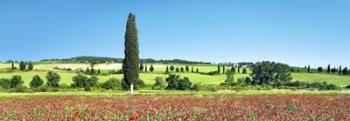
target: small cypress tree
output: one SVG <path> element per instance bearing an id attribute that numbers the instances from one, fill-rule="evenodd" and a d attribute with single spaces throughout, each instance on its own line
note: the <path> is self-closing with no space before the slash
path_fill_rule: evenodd
<path id="1" fill-rule="evenodd" d="M 152 64 L 150 67 L 150 72 L 153 72 L 154 70 L 154 68 Z"/>
<path id="2" fill-rule="evenodd" d="M 223 74 L 225 74 L 226 70 L 225 71 L 225 66 L 223 66 Z"/>
<path id="3" fill-rule="evenodd" d="M 23 71 L 26 69 L 26 65 L 22 60 L 19 65 L 20 70 Z"/>
<path id="4" fill-rule="evenodd" d="M 187 64 L 185 68 L 186 72 L 190 72 L 188 71 L 190 70 L 188 65 Z"/>
<path id="5" fill-rule="evenodd" d="M 142 62 L 140 64 L 139 70 L 142 71 L 144 70 L 144 66 Z"/>
<path id="6" fill-rule="evenodd" d="M 174 71 L 175 68 L 172 64 L 170 67 L 170 71 Z"/>
<path id="7" fill-rule="evenodd" d="M 14 71 L 15 69 L 14 62 L 15 61 L 11 60 L 11 71 Z"/>
<path id="8" fill-rule="evenodd" d="M 197 67 L 196 72 L 197 73 L 199 73 L 199 69 Z"/>
<path id="9" fill-rule="evenodd" d="M 169 67 L 167 66 L 166 65 L 166 69 L 165 73 L 169 73 Z"/>
<path id="10" fill-rule="evenodd" d="M 338 74 L 340 75 L 342 71 L 342 66 L 339 66 Z"/>
<path id="11" fill-rule="evenodd" d="M 231 72 L 234 73 L 236 73 L 235 67 L 233 65 L 231 68 Z"/>
<path id="12" fill-rule="evenodd" d="M 242 73 L 245 74 L 247 74 L 247 69 L 245 68 L 244 67 Z"/>
<path id="13" fill-rule="evenodd" d="M 192 66 L 191 68 L 191 72 L 194 73 L 194 67 Z"/>
<path id="14" fill-rule="evenodd" d="M 100 75 L 101 74 L 101 70 L 99 69 L 98 68 L 97 74 Z"/>
<path id="15" fill-rule="evenodd" d="M 145 72 L 148 72 L 148 68 L 146 64 L 145 67 Z"/>
<path id="16" fill-rule="evenodd" d="M 91 69 L 87 68 L 86 67 L 85 74 L 89 75 L 90 74 L 90 70 Z"/>
<path id="17" fill-rule="evenodd" d="M 176 72 L 180 72 L 179 68 L 177 66 L 176 68 Z"/>
<path id="18" fill-rule="evenodd" d="M 308 65 L 307 70 L 308 73 L 310 73 L 310 65 Z"/>
<path id="19" fill-rule="evenodd" d="M 28 65 L 28 70 L 32 71 L 34 67 L 32 63 L 30 61 Z"/>
<path id="20" fill-rule="evenodd" d="M 330 63 L 327 68 L 327 73 L 329 74 L 331 70 Z"/>
<path id="21" fill-rule="evenodd" d="M 181 72 L 184 72 L 184 68 L 182 66 L 180 69 Z"/>
<path id="22" fill-rule="evenodd" d="M 217 71 L 220 75 L 221 71 L 221 68 L 219 64 L 217 67 Z"/>

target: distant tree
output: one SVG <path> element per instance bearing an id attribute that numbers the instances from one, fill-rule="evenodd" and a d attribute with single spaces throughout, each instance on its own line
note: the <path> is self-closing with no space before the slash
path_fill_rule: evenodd
<path id="1" fill-rule="evenodd" d="M 290 68 L 288 65 L 284 64 L 266 61 L 262 61 L 264 62 L 258 62 L 253 65 L 253 71 L 252 77 L 253 75 L 253 80 L 254 84 L 258 84 L 260 85 L 265 84 L 269 84 L 279 82 L 284 82 L 289 81 L 292 79 L 291 74 L 289 68 Z"/>
<path id="2" fill-rule="evenodd" d="M 190 70 L 188 65 L 187 64 L 185 68 L 186 72 L 187 72 L 191 71 Z"/>
<path id="3" fill-rule="evenodd" d="M 35 75 L 32 79 L 32 81 L 30 83 L 30 87 L 32 88 L 36 88 L 42 86 L 44 83 L 42 79 L 41 79 L 39 75 Z"/>
<path id="4" fill-rule="evenodd" d="M 15 61 L 11 60 L 11 71 L 14 71 L 15 69 L 14 62 Z"/>
<path id="5" fill-rule="evenodd" d="M 10 80 L 10 87 L 13 88 L 22 86 L 24 82 L 23 83 L 22 77 L 18 75 L 14 75 Z"/>
<path id="6" fill-rule="evenodd" d="M 307 70 L 308 73 L 310 73 L 310 65 L 308 65 Z"/>
<path id="7" fill-rule="evenodd" d="M 176 72 L 180 72 L 180 70 L 177 66 L 176 68 Z"/>
<path id="8" fill-rule="evenodd" d="M 233 66 L 232 66 L 230 71 L 233 73 L 237 72 L 235 71 L 235 67 Z"/>
<path id="9" fill-rule="evenodd" d="M 19 65 L 20 70 L 23 71 L 26 69 L 26 65 L 22 60 Z"/>
<path id="10" fill-rule="evenodd" d="M 226 77 L 225 84 L 230 84 L 234 83 L 234 73 L 230 70 L 229 69 L 226 73 Z"/>
<path id="11" fill-rule="evenodd" d="M 342 70 L 342 74 L 346 75 L 349 74 L 349 71 L 347 67 L 346 67 Z"/>
<path id="12" fill-rule="evenodd" d="M 167 66 L 166 65 L 166 69 L 165 73 L 169 73 L 169 67 Z"/>
<path id="13" fill-rule="evenodd" d="M 98 76 L 99 75 L 101 74 L 101 70 L 99 68 L 97 71 Z"/>
<path id="14" fill-rule="evenodd" d="M 339 66 L 338 74 L 341 74 L 342 70 L 342 66 Z"/>
<path id="15" fill-rule="evenodd" d="M 98 84 L 98 80 L 100 79 L 96 76 L 90 76 L 92 77 L 88 78 L 87 83 L 86 82 L 85 87 L 88 86 L 92 87 L 96 87 Z"/>
<path id="16" fill-rule="evenodd" d="M 73 77 L 73 82 L 72 87 L 82 88 L 86 86 L 87 84 L 88 77 L 87 76 L 82 74 L 79 74 Z"/>
<path id="17" fill-rule="evenodd" d="M 87 67 L 84 73 L 88 75 L 89 73 L 90 75 L 90 69 L 88 68 Z"/>
<path id="18" fill-rule="evenodd" d="M 91 68 L 90 73 L 91 74 L 93 75 L 97 73 L 96 72 L 94 68 Z"/>
<path id="19" fill-rule="evenodd" d="M 148 68 L 146 64 L 145 67 L 145 72 L 148 72 Z"/>
<path id="20" fill-rule="evenodd" d="M 225 74 L 226 70 L 224 65 L 223 68 L 223 74 Z"/>
<path id="21" fill-rule="evenodd" d="M 51 71 L 49 71 L 46 76 L 47 80 L 47 85 L 51 87 L 59 87 L 60 77 L 60 75 L 55 72 Z"/>
<path id="22" fill-rule="evenodd" d="M 336 73 L 337 72 L 337 68 L 335 67 L 331 69 L 332 74 L 333 73 Z"/>
<path id="23" fill-rule="evenodd" d="M 247 68 L 243 68 L 242 72 L 243 74 L 247 74 Z"/>
<path id="24" fill-rule="evenodd" d="M 143 71 L 144 70 L 144 66 L 142 62 L 141 61 L 139 68 L 140 71 Z"/>
<path id="25" fill-rule="evenodd" d="M 194 73 L 194 67 L 192 66 L 191 68 L 191 72 Z"/>
<path id="26" fill-rule="evenodd" d="M 170 71 L 174 71 L 175 68 L 172 64 L 170 67 Z"/>
<path id="27" fill-rule="evenodd" d="M 330 63 L 327 68 L 327 73 L 330 73 L 331 71 Z"/>
<path id="28" fill-rule="evenodd" d="M 156 77 L 155 79 L 155 83 L 152 87 L 152 89 L 165 89 L 168 85 L 167 81 L 162 77 Z"/>
<path id="29" fill-rule="evenodd" d="M 138 34 L 136 24 L 136 18 L 134 14 L 130 13 L 129 13 L 126 27 L 125 38 L 125 44 L 124 42 L 125 48 L 124 52 L 125 56 L 123 62 L 123 74 L 124 78 L 123 80 L 126 85 L 123 87 L 126 89 L 130 89 L 132 94 L 133 92 L 133 87 L 135 87 L 137 86 L 137 82 L 139 79 L 139 63 L 140 65 L 139 53 Z"/>
<path id="30" fill-rule="evenodd" d="M 199 73 L 199 69 L 197 67 L 196 72 L 197 73 Z"/>
<path id="31" fill-rule="evenodd" d="M 153 65 L 151 65 L 149 70 L 151 71 L 149 72 L 153 72 L 154 70 L 154 69 Z"/>
<path id="32" fill-rule="evenodd" d="M 28 70 L 32 71 L 33 69 L 34 68 L 32 63 L 30 61 L 28 65 Z"/>
<path id="33" fill-rule="evenodd" d="M 221 71 L 221 68 L 219 64 L 217 67 L 217 71 L 220 75 Z"/>
<path id="34" fill-rule="evenodd" d="M 242 67 L 238 66 L 237 69 L 237 73 L 240 73 L 240 68 Z"/>
<path id="35" fill-rule="evenodd" d="M 192 83 L 191 83 L 189 78 L 185 77 L 183 79 L 178 75 L 170 74 L 172 75 L 168 75 L 170 76 L 166 78 L 166 80 L 168 84 L 166 88 L 168 90 L 186 90 L 191 89 L 192 85 Z"/>
<path id="36" fill-rule="evenodd" d="M 323 73 L 323 68 L 322 67 L 318 67 L 317 70 L 317 71 L 321 73 L 322 71 Z"/>
<path id="37" fill-rule="evenodd" d="M 180 67 L 180 71 L 183 72 L 184 72 L 184 68 L 182 67 Z"/>

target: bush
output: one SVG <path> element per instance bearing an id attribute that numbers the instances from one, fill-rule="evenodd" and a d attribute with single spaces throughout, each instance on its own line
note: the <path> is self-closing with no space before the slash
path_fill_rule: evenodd
<path id="1" fill-rule="evenodd" d="M 350 89 L 350 85 L 349 85 L 344 88 Z"/>
<path id="2" fill-rule="evenodd" d="M 24 83 L 21 77 L 22 76 L 16 75 L 15 75 L 11 78 L 10 83 L 10 87 L 13 88 L 17 87 L 22 86 L 23 82 Z"/>
<path id="3" fill-rule="evenodd" d="M 43 81 L 40 77 L 39 75 L 35 75 L 30 83 L 30 87 L 32 88 L 36 88 L 42 85 L 43 85 L 44 82 Z"/>
<path id="4" fill-rule="evenodd" d="M 0 85 L 3 89 L 7 89 L 11 88 L 11 81 L 8 79 L 0 79 Z"/>
<path id="5" fill-rule="evenodd" d="M 114 89 L 120 89 L 121 85 L 121 83 L 120 79 L 113 77 L 107 80 L 107 81 L 102 84 L 102 88 L 107 90 Z"/>
<path id="6" fill-rule="evenodd" d="M 191 89 L 192 83 L 191 83 L 189 78 L 185 77 L 182 80 L 179 75 L 170 74 L 168 78 L 166 78 L 167 83 L 168 81 L 168 87 L 167 85 L 166 89 L 171 90 L 186 90 Z"/>
<path id="7" fill-rule="evenodd" d="M 91 76 L 87 81 L 88 85 L 90 85 L 90 87 L 96 87 L 98 84 L 98 80 L 100 79 L 96 76 Z"/>
<path id="8" fill-rule="evenodd" d="M 112 69 L 114 70 L 110 70 L 109 73 L 110 74 L 123 74 L 123 70 L 122 69 L 116 70 Z"/>
<path id="9" fill-rule="evenodd" d="M 10 92 L 29 92 L 30 91 L 27 87 L 20 85 L 19 85 L 15 87 L 10 90 Z"/>
<path id="10" fill-rule="evenodd" d="M 155 79 L 155 83 L 152 88 L 153 89 L 159 89 L 157 90 L 161 89 L 165 89 L 168 85 L 167 81 L 164 81 L 166 80 L 162 77 L 156 77 Z"/>
<path id="11" fill-rule="evenodd" d="M 47 83 L 48 86 L 51 87 L 59 87 L 60 77 L 60 75 L 55 72 L 51 71 L 48 72 L 46 77 L 48 82 Z"/>
<path id="12" fill-rule="evenodd" d="M 81 88 L 85 87 L 87 84 L 88 77 L 82 74 L 79 74 L 73 77 L 73 82 L 72 87 L 76 87 Z"/>

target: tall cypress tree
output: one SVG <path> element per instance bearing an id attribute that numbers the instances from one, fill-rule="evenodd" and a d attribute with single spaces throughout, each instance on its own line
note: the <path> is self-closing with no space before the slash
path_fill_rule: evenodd
<path id="1" fill-rule="evenodd" d="M 128 89 L 132 85 L 136 86 L 137 82 L 139 79 L 139 62 L 140 64 L 139 55 L 139 50 L 138 39 L 137 30 L 136 26 L 135 15 L 131 13 L 129 13 L 126 27 L 125 40 L 125 52 L 124 50 L 125 57 L 123 63 L 124 81 L 126 85 L 123 86 Z"/>
<path id="2" fill-rule="evenodd" d="M 166 70 L 165 73 L 168 74 L 169 72 L 169 68 L 170 67 L 166 66 Z"/>
<path id="3" fill-rule="evenodd" d="M 217 67 L 217 71 L 220 75 L 221 72 L 220 69 L 221 71 L 220 66 L 219 64 Z"/>
<path id="4" fill-rule="evenodd" d="M 309 74 L 310 72 L 310 65 L 308 65 L 307 70 Z"/>
<path id="5" fill-rule="evenodd" d="M 14 71 L 15 69 L 14 62 L 15 61 L 11 60 L 11 71 Z"/>
<path id="6" fill-rule="evenodd" d="M 225 66 L 223 66 L 223 74 L 227 73 L 226 72 Z"/>
<path id="7" fill-rule="evenodd" d="M 342 71 L 342 66 L 339 66 L 338 74 L 340 75 Z"/>
<path id="8" fill-rule="evenodd" d="M 330 73 L 331 70 L 330 63 L 327 68 L 327 73 Z"/>

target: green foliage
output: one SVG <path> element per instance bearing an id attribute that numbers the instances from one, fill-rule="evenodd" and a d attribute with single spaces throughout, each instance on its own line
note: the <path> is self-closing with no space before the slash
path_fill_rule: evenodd
<path id="1" fill-rule="evenodd" d="M 26 69 L 26 65 L 22 60 L 19 65 L 19 69 L 22 71 L 24 71 Z"/>
<path id="2" fill-rule="evenodd" d="M 32 63 L 30 62 L 28 65 L 28 70 L 32 71 L 34 67 Z"/>
<path id="3" fill-rule="evenodd" d="M 171 90 L 187 90 L 191 89 L 192 85 L 192 84 L 189 79 L 190 78 L 184 77 L 185 78 L 181 78 L 179 77 L 181 76 L 172 74 L 167 78 L 166 79 L 167 83 L 168 81 L 168 87 L 167 85 L 166 89 Z"/>
<path id="4" fill-rule="evenodd" d="M 183 73 L 184 72 L 184 68 L 182 67 L 180 67 L 180 71 Z"/>
<path id="5" fill-rule="evenodd" d="M 186 65 L 185 70 L 187 72 L 191 71 L 190 70 L 188 65 Z"/>
<path id="6" fill-rule="evenodd" d="M 175 68 L 172 64 L 170 67 L 170 71 L 174 71 Z"/>
<path id="7" fill-rule="evenodd" d="M 243 68 L 242 72 L 243 74 L 247 74 L 247 68 Z"/>
<path id="8" fill-rule="evenodd" d="M 169 68 L 170 67 L 166 66 L 166 70 L 165 73 L 168 74 L 169 72 Z"/>
<path id="9" fill-rule="evenodd" d="M 7 89 L 11 88 L 11 81 L 9 79 L 5 79 L 1 78 L 0 81 L 0 87 L 5 88 L 3 89 Z"/>
<path id="10" fill-rule="evenodd" d="M 143 71 L 144 70 L 144 66 L 142 62 L 141 62 L 139 67 L 139 71 Z"/>
<path id="11" fill-rule="evenodd" d="M 32 88 L 36 88 L 43 85 L 44 83 L 42 79 L 41 79 L 39 75 L 35 75 L 30 83 L 30 87 Z"/>
<path id="12" fill-rule="evenodd" d="M 130 13 L 128 17 L 126 29 L 125 38 L 125 52 L 124 50 L 125 57 L 123 63 L 124 80 L 127 87 L 127 90 L 131 84 L 134 84 L 136 86 L 137 86 L 137 82 L 139 79 L 139 62 L 140 64 L 139 55 L 139 51 L 138 38 L 136 24 L 135 19 L 135 15 L 131 13 Z"/>
<path id="13" fill-rule="evenodd" d="M 168 85 L 167 81 L 164 81 L 166 80 L 162 77 L 156 77 L 155 79 L 155 83 L 152 87 L 152 89 L 154 89 L 158 90 L 165 89 Z"/>
<path id="14" fill-rule="evenodd" d="M 349 74 L 349 71 L 347 67 L 346 67 L 342 70 L 342 74 L 345 75 Z"/>
<path id="15" fill-rule="evenodd" d="M 49 71 L 46 76 L 47 80 L 47 85 L 50 87 L 59 87 L 59 83 L 61 78 L 59 74 L 55 72 L 51 71 Z"/>
<path id="16" fill-rule="evenodd" d="M 98 86 L 98 82 L 99 78 L 96 76 L 90 76 L 92 77 L 88 78 L 86 86 L 87 85 L 91 86 L 89 87 L 94 87 Z"/>
<path id="17" fill-rule="evenodd" d="M 154 69 L 153 65 L 151 65 L 149 70 L 151 71 L 149 72 L 153 72 L 154 70 Z"/>
<path id="18" fill-rule="evenodd" d="M 291 89 L 289 88 L 293 87 L 297 89 L 310 89 L 327 90 L 336 90 L 341 88 L 333 84 L 329 84 L 326 82 L 314 82 L 310 83 L 304 82 L 296 81 L 294 82 L 279 82 L 272 85 L 276 88 L 284 88 Z"/>
<path id="19" fill-rule="evenodd" d="M 253 83 L 256 84 L 262 85 L 263 84 L 267 84 L 279 82 L 290 81 L 292 78 L 290 72 L 289 66 L 285 64 L 278 63 L 266 61 L 262 61 L 264 62 L 258 62 L 253 65 L 253 75 L 252 73 L 253 79 Z"/>
<path id="20" fill-rule="evenodd" d="M 230 70 L 229 69 L 226 73 L 226 77 L 225 82 L 226 84 L 230 84 L 234 83 L 234 73 Z"/>
<path id="21" fill-rule="evenodd" d="M 82 74 L 77 74 L 79 75 L 74 76 L 72 80 L 73 80 L 72 88 L 73 87 L 75 87 L 82 88 L 84 87 L 89 84 L 87 84 L 88 77 Z"/>
<path id="22" fill-rule="evenodd" d="M 217 71 L 220 75 L 221 71 L 221 68 L 219 64 L 217 67 Z"/>
<path id="23" fill-rule="evenodd" d="M 107 90 L 114 89 L 120 89 L 121 87 L 121 83 L 120 79 L 113 77 L 107 80 L 107 81 L 102 84 L 102 88 Z"/>
<path id="24" fill-rule="evenodd" d="M 179 68 L 177 67 L 176 66 L 176 71 L 177 73 L 180 72 Z"/>
<path id="25" fill-rule="evenodd" d="M 317 70 L 319 72 L 323 72 L 323 68 L 322 67 L 318 67 Z"/>
<path id="26" fill-rule="evenodd" d="M 10 80 L 10 87 L 13 88 L 22 86 L 24 82 L 23 83 L 22 77 L 18 75 L 14 75 Z"/>

